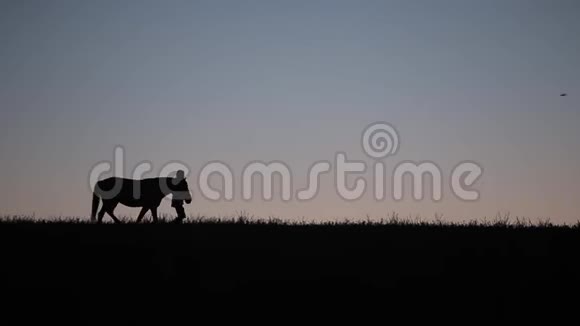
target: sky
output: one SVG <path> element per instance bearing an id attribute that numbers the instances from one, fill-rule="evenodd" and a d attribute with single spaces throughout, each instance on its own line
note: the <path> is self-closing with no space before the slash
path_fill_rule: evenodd
<path id="1" fill-rule="evenodd" d="M 193 202 L 185 208 L 193 216 L 232 216 L 241 212 L 258 217 L 277 217 L 295 220 L 382 218 L 393 213 L 428 219 L 438 214 L 451 221 L 489 218 L 500 214 L 572 224 L 579 220 L 580 114 L 580 2 L 573 0 L 310 1 L 154 1 L 150 0 L 54 1 L 5 0 L 0 5 L 0 215 L 69 216 L 89 217 L 91 201 L 90 172 L 101 161 L 112 161 L 117 145 L 125 150 L 123 175 L 128 176 L 136 165 L 146 160 L 153 165 L 152 178 L 169 162 L 181 162 L 188 166 Z M 273 201 L 241 199 L 242 169 L 252 161 L 281 161 L 291 168 L 293 189 L 306 187 L 309 167 L 317 161 L 333 161 L 338 152 L 369 166 L 365 179 L 371 181 L 373 165 L 379 161 L 386 165 L 388 175 L 400 162 L 434 162 L 443 171 L 443 200 L 413 200 L 409 193 L 402 201 L 374 199 L 371 191 L 358 200 L 347 201 L 336 195 L 332 171 L 320 177 L 320 193 L 310 201 L 281 201 L 276 190 Z M 200 168 L 213 161 L 225 162 L 233 171 L 235 192 L 233 201 L 205 199 L 196 185 Z M 380 120 L 395 126 L 400 140 L 398 153 L 379 160 L 366 155 L 360 143 L 365 127 Z M 480 194 L 479 201 L 460 201 L 448 188 L 452 168 L 462 161 L 475 161 L 484 172 L 473 186 Z M 137 216 L 138 208 L 118 207 L 119 215 Z M 159 211 L 174 214 L 166 200 Z"/>

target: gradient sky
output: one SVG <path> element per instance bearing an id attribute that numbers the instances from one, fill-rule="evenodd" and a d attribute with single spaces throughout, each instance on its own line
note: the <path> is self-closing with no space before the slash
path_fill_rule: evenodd
<path id="1" fill-rule="evenodd" d="M 197 188 L 193 188 L 194 203 L 186 207 L 189 214 L 230 216 L 241 210 L 260 217 L 274 216 L 295 219 L 382 217 L 393 211 L 430 218 L 436 212 L 451 220 L 493 217 L 499 212 L 536 219 L 550 217 L 553 222 L 576 222 L 580 217 L 580 127 L 580 2 L 575 0 L 399 1 L 107 1 L 51 1 L 5 0 L 0 3 L 0 214 L 34 214 L 38 216 L 88 216 L 90 209 L 89 170 L 98 162 L 112 159 L 116 144 L 126 149 L 127 172 L 144 159 L 154 164 L 154 176 L 166 162 L 179 160 L 191 167 L 190 185 L 195 185 L 195 172 L 208 161 L 219 160 L 230 164 L 236 177 L 236 201 L 212 202 L 202 199 Z M 334 192 L 332 174 L 323 176 L 321 193 L 310 202 L 241 201 L 239 189 L 242 169 L 250 161 L 284 160 L 292 169 L 296 189 L 306 185 L 308 167 L 317 160 L 332 160 L 337 151 L 347 152 L 347 158 L 372 162 L 359 147 L 363 128 L 374 121 L 388 121 L 398 129 L 401 140 L 400 152 L 384 161 L 390 169 L 403 160 L 436 162 L 443 170 L 446 182 L 453 166 L 464 159 L 478 162 L 485 170 L 476 187 L 482 195 L 478 202 L 459 202 L 446 187 L 442 202 L 414 201 L 409 195 L 403 202 L 375 201 L 370 193 L 356 202 L 344 202 Z M 119 208 L 120 214 L 138 214 L 138 209 Z M 164 201 L 161 212 L 170 212 L 169 204 Z"/>

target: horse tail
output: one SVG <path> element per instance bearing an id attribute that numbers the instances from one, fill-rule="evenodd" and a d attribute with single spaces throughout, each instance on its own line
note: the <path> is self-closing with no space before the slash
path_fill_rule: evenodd
<path id="1" fill-rule="evenodd" d="M 94 222 L 96 219 L 97 210 L 99 205 L 100 198 L 97 195 L 95 191 L 94 190 L 93 195 L 92 203 L 91 218 L 90 216 L 91 222 Z"/>

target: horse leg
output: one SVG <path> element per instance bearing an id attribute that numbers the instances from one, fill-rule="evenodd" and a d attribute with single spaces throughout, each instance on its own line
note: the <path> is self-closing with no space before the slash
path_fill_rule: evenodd
<path id="1" fill-rule="evenodd" d="M 151 209 L 152 217 L 154 222 L 158 222 L 157 209 L 157 207 L 152 207 Z"/>
<path id="2" fill-rule="evenodd" d="M 143 207 L 140 212 L 136 221 L 136 223 L 140 223 L 146 213 L 149 209 L 150 208 L 144 207 Z"/>
<path id="3" fill-rule="evenodd" d="M 105 212 L 105 211 L 104 207 L 102 207 L 98 214 L 98 218 L 97 223 L 102 223 L 102 220 L 104 216 Z"/>
<path id="4" fill-rule="evenodd" d="M 107 208 L 105 210 L 109 216 L 113 219 L 115 223 L 121 223 L 121 222 L 114 214 L 114 210 L 116 207 L 118 203 L 116 202 L 108 202 L 107 205 L 105 205 L 103 206 Z"/>
<path id="5" fill-rule="evenodd" d="M 114 220 L 114 222 L 119 224 L 122 223 L 114 214 L 112 210 L 111 211 L 107 211 L 108 215 Z"/>

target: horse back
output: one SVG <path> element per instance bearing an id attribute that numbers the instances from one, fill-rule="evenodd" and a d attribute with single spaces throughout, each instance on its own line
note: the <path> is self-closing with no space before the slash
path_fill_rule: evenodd
<path id="1" fill-rule="evenodd" d="M 126 205 L 135 207 L 140 206 L 154 206 L 158 205 L 164 196 L 161 190 L 161 182 L 165 181 L 158 178 L 141 179 L 140 180 L 116 177 L 111 177 L 100 181 L 99 181 L 95 187 L 95 193 L 105 200 L 113 200 Z"/>

